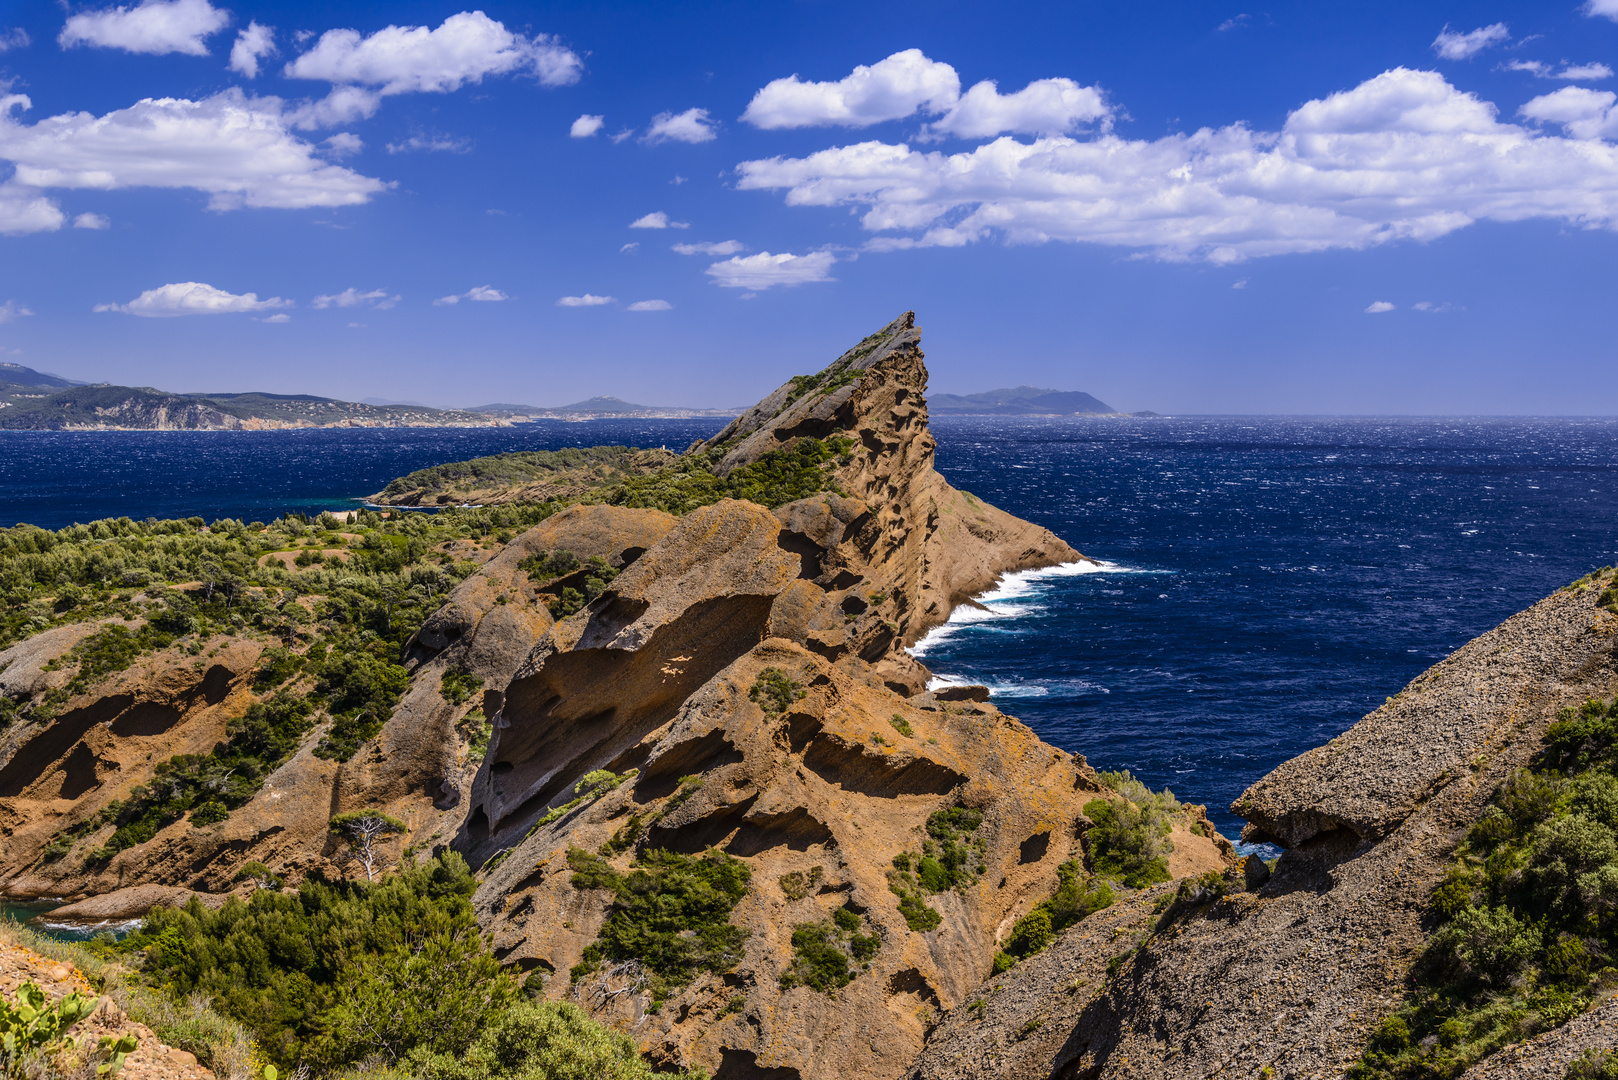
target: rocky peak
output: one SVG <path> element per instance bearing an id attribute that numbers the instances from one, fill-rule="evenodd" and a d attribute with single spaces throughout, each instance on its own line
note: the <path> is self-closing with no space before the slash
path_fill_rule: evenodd
<path id="1" fill-rule="evenodd" d="M 915 327 L 914 312 L 906 312 L 881 330 L 871 334 L 814 376 L 795 376 L 730 423 L 719 434 L 692 449 L 726 449 L 715 469 L 721 476 L 805 437 L 823 439 L 834 434 L 858 432 L 881 402 L 883 393 L 861 393 L 867 382 L 891 384 L 900 400 L 912 395 L 919 399 L 928 381 L 919 344 L 921 331 Z"/>

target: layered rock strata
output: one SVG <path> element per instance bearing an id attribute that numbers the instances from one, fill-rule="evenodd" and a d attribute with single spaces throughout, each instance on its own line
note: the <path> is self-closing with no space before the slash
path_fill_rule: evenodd
<path id="1" fill-rule="evenodd" d="M 792 380 L 697 450 L 719 449 L 722 475 L 807 439 L 849 439 L 829 492 L 771 510 L 731 499 L 690 513 L 632 563 L 592 604 L 548 630 L 511 682 L 458 847 L 493 866 L 474 901 L 502 959 L 547 975 L 547 994 L 573 999 L 634 1033 L 655 1062 L 671 1067 L 701 1065 L 725 1077 L 896 1077 L 909 1064 L 931 1023 L 981 980 L 1009 926 L 1055 889 L 1059 864 L 1078 855 L 1084 803 L 1106 793 L 1084 761 L 1052 748 L 987 702 L 942 702 L 925 690 L 929 672 L 902 649 L 1004 573 L 1084 558 L 1058 538 L 951 488 L 933 468 L 919 332 L 907 314 L 812 378 Z M 611 896 L 574 886 L 568 851 L 603 852 L 622 874 L 652 848 L 688 852 L 717 849 L 743 860 L 753 883 L 731 919 L 748 932 L 742 961 L 723 975 L 704 974 L 649 1014 L 650 993 L 626 980 L 568 977 L 603 926 Z M 911 930 L 888 879 L 898 854 L 921 849 L 929 816 L 956 806 L 981 812 L 982 870 L 968 886 L 932 898 L 942 923 L 929 931 Z M 855 912 L 882 941 L 870 966 L 834 995 L 781 982 L 794 957 L 793 927 L 824 922 L 837 908 Z M 773 712 L 755 691 L 773 674 L 802 689 L 803 698 Z M 576 784 L 597 769 L 634 779 L 577 806 Z M 1223 866 L 1215 840 L 1184 831 L 1183 857 Z"/>

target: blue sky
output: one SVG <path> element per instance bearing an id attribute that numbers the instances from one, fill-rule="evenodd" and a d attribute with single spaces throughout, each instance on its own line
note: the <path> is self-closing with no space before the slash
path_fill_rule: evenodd
<path id="1" fill-rule="evenodd" d="M 77 378 L 202 391 L 255 389 L 471 405 L 494 401 L 559 404 L 602 392 L 652 404 L 741 405 L 812 369 L 906 308 L 917 310 L 936 390 L 964 392 L 1022 383 L 1088 391 L 1121 408 L 1175 412 L 1618 413 L 1612 292 L 1618 280 L 1618 0 L 1547 4 L 850 4 L 215 4 L 205 0 L 123 5 L 0 4 L 0 350 L 6 359 Z"/>

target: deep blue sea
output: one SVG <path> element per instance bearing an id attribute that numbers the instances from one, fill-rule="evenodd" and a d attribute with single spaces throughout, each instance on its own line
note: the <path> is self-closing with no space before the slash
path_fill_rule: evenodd
<path id="1" fill-rule="evenodd" d="M 989 684 L 1000 707 L 1099 768 L 1128 768 L 1151 784 L 1203 804 L 1228 836 L 1240 828 L 1227 806 L 1246 786 L 1277 764 L 1336 735 L 1458 645 L 1594 567 L 1618 562 L 1618 419 L 1385 419 L 1223 418 L 1164 419 L 934 419 L 939 468 L 954 485 L 1048 527 L 1106 566 L 1101 572 L 1020 574 L 987 599 L 995 615 L 972 614 L 932 635 L 918 650 L 941 677 Z M 330 430 L 256 433 L 0 433 L 0 519 L 55 527 L 105 516 L 269 519 L 283 512 L 344 508 L 414 468 L 507 450 L 618 443 L 679 449 L 718 430 L 720 420 L 559 423 L 497 429 Z"/>

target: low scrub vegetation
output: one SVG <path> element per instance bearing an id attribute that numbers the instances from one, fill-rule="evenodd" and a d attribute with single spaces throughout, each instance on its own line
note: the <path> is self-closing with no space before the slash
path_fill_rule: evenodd
<path id="1" fill-rule="evenodd" d="M 270 1076 L 265 1063 L 330 1076 L 365 1074 L 440 1080 L 595 1080 L 651 1080 L 653 1074 L 625 1036 L 607 1030 L 571 1004 L 530 1000 L 512 973 L 500 967 L 477 928 L 469 900 L 476 883 L 458 856 L 450 854 L 385 876 L 376 882 L 305 880 L 296 894 L 261 889 L 248 900 L 233 899 L 214 912 L 194 902 L 184 909 L 155 909 L 140 931 L 118 944 L 103 943 L 98 951 L 123 963 L 106 966 L 93 949 L 69 947 L 89 974 L 142 968 L 121 996 L 132 1018 L 150 1024 L 166 1042 L 190 1049 L 222 1077 Z"/>
<path id="2" fill-rule="evenodd" d="M 728 447 L 718 447 L 705 452 L 688 455 L 653 473 L 628 480 L 592 495 L 586 500 L 630 507 L 655 508 L 678 516 L 726 498 L 745 499 L 772 509 L 826 491 L 836 491 L 832 470 L 846 460 L 855 443 L 846 437 L 836 436 L 823 440 L 803 438 L 788 447 L 768 453 L 755 462 L 735 469 L 722 478 L 713 471 Z"/>
<path id="3" fill-rule="evenodd" d="M 187 1050 L 224 1080 L 248 1077 L 254 1066 L 251 1035 L 243 1026 L 219 1014 L 202 998 L 180 1000 L 149 985 L 138 972 L 131 971 L 109 934 L 87 943 L 61 942 L 9 920 L 0 921 L 0 942 L 26 949 L 38 956 L 73 965 L 98 994 L 108 997 L 133 1021 L 148 1026 L 164 1044 Z M 119 1072 L 122 1058 L 137 1049 L 136 1040 L 127 1035 L 120 1039 L 81 1040 L 64 1054 L 37 1045 L 15 1047 L 8 1061 L 0 1060 L 0 1075 L 26 1077 L 30 1080 L 84 1080 L 91 1075 L 109 1080 Z M 41 1031 L 66 1017 L 60 1005 L 39 1009 L 31 1035 L 18 1031 L 19 1041 L 39 1042 Z M 11 1025 L 0 1018 L 0 1031 Z M 92 996 L 84 1005 L 96 1004 Z"/>
<path id="4" fill-rule="evenodd" d="M 1451 1079 L 1495 1050 L 1566 1022 L 1618 987 L 1618 759 L 1618 704 L 1591 700 L 1579 709 L 1565 709 L 1547 731 L 1545 746 L 1533 768 L 1516 772 L 1496 793 L 1486 813 L 1471 828 L 1456 853 L 1456 862 L 1431 900 L 1438 925 L 1414 970 L 1414 986 L 1403 1007 L 1381 1025 L 1351 1075 L 1356 1080 Z"/>
<path id="5" fill-rule="evenodd" d="M 792 937 L 793 959 L 779 977 L 779 984 L 784 991 L 802 985 L 829 995 L 850 983 L 858 970 L 869 970 L 870 963 L 882 946 L 879 933 L 861 934 L 866 922 L 860 914 L 845 906 L 834 910 L 830 918 L 821 922 L 796 924 Z"/>
<path id="6" fill-rule="evenodd" d="M 618 872 L 599 855 L 574 847 L 567 852 L 575 889 L 609 889 L 614 895 L 606 922 L 571 973 L 575 983 L 601 969 L 605 963 L 638 964 L 647 974 L 654 1007 L 702 971 L 724 973 L 739 961 L 747 931 L 729 923 L 730 914 L 748 891 L 751 872 L 741 860 L 715 850 L 693 856 L 655 849 L 640 853 L 627 875 Z"/>
<path id="7" fill-rule="evenodd" d="M 887 874 L 890 890 L 899 897 L 899 909 L 911 930 L 925 932 L 935 929 L 941 923 L 941 915 L 925 902 L 925 896 L 953 890 L 962 890 L 977 881 L 986 870 L 983 861 L 987 843 L 977 832 L 983 821 L 982 811 L 961 807 L 955 807 L 933 812 L 926 822 L 926 835 L 920 853 L 902 852 L 894 858 L 892 867 Z"/>
<path id="8" fill-rule="evenodd" d="M 781 716 L 797 701 L 803 698 L 806 694 L 801 685 L 777 668 L 767 667 L 759 675 L 749 691 L 749 698 L 759 706 L 768 716 Z"/>
<path id="9" fill-rule="evenodd" d="M 1117 800 L 1096 799 L 1084 805 L 1084 813 L 1093 822 L 1085 835 L 1086 852 L 1091 869 L 1098 875 L 1113 879 L 1129 888 L 1141 888 L 1170 879 L 1166 855 L 1173 850 L 1169 835 L 1171 831 L 1171 816 L 1180 812 L 1181 805 L 1168 789 L 1156 794 L 1127 772 L 1100 773 L 1101 780 L 1123 797 Z"/>
<path id="10" fill-rule="evenodd" d="M 425 468 L 395 479 L 381 493 L 384 501 L 415 493 L 430 495 L 453 490 L 464 491 L 538 483 L 565 478 L 568 482 L 600 486 L 622 478 L 631 458 L 641 451 L 620 445 L 558 449 L 554 451 L 516 451 Z"/>
<path id="11" fill-rule="evenodd" d="M 995 973 L 1008 969 L 1016 962 L 1044 950 L 1060 934 L 1091 914 L 1111 906 L 1114 901 L 1113 892 L 1106 881 L 1085 874 L 1081 862 L 1070 860 L 1058 867 L 1058 887 L 1054 894 L 1016 922 L 995 959 Z"/>

